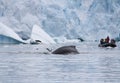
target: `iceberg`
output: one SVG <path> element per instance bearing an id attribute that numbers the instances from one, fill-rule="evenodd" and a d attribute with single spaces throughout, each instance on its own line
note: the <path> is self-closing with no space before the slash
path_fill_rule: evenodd
<path id="1" fill-rule="evenodd" d="M 55 42 L 52 37 L 49 37 L 51 36 L 47 34 L 42 28 L 37 25 L 34 25 L 32 30 L 31 39 L 31 43 L 35 43 L 40 42 L 46 44 L 53 44 L 54 43 L 55 45 Z"/>
<path id="2" fill-rule="evenodd" d="M 0 23 L 0 44 L 17 44 L 24 43 L 22 44 L 33 43 L 39 43 L 37 42 L 45 44 L 55 43 L 56 42 L 52 39 L 53 38 L 49 36 L 51 35 L 49 35 L 41 28 L 37 25 L 34 25 L 33 28 L 31 35 L 31 38 L 25 41 L 26 40 L 22 40 L 22 37 L 21 39 L 17 33 L 16 33 L 10 28 L 4 24 L 2 23 Z"/>
<path id="3" fill-rule="evenodd" d="M 0 23 L 0 43 L 3 44 L 16 44 L 23 43 L 27 43 L 27 42 L 23 40 L 10 28 L 2 23 Z"/>

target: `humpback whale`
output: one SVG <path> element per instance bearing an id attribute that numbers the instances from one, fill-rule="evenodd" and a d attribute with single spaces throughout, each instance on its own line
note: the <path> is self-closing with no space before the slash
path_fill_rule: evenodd
<path id="1" fill-rule="evenodd" d="M 52 54 L 79 54 L 79 53 L 76 48 L 76 46 L 72 45 L 70 46 L 63 46 L 59 48 L 52 52 Z"/>

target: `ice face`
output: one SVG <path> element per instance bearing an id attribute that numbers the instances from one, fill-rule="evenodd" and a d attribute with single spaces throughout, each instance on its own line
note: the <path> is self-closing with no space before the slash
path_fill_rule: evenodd
<path id="1" fill-rule="evenodd" d="M 120 31 L 120 26 L 119 22 L 120 16 L 120 0 L 9 0 L 9 2 L 6 0 L 0 0 L 0 22 L 2 22 L 13 29 L 20 37 L 28 39 L 30 37 L 32 29 L 32 27 L 36 24 L 42 27 L 49 35 L 53 37 L 57 37 L 61 36 L 69 38 L 82 38 L 85 40 L 94 40 L 102 38 L 100 37 L 105 37 L 108 35 L 113 38 L 117 37 L 119 35 Z"/>

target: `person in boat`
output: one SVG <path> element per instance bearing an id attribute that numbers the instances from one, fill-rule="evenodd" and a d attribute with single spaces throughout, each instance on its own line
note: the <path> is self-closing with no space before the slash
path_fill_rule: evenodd
<path id="1" fill-rule="evenodd" d="M 110 39 L 108 35 L 107 38 L 103 39 L 103 37 L 100 41 L 100 44 L 104 44 L 109 43 Z"/>
<path id="2" fill-rule="evenodd" d="M 114 44 L 116 43 L 114 39 L 111 39 L 111 42 L 109 43 Z"/>
<path id="3" fill-rule="evenodd" d="M 117 45 L 116 46 L 116 41 L 113 39 L 111 39 L 110 46 L 112 47 L 116 47 Z"/>
<path id="4" fill-rule="evenodd" d="M 101 39 L 100 42 L 100 44 L 105 44 L 105 40 L 103 39 Z"/>
<path id="5" fill-rule="evenodd" d="M 104 42 L 104 39 L 101 39 L 100 42 L 99 47 L 116 47 L 116 43 L 114 39 L 111 39 L 110 43 L 107 39 L 107 37 Z"/>
<path id="6" fill-rule="evenodd" d="M 105 43 L 105 39 L 102 38 L 100 41 L 99 47 L 103 47 L 103 46 Z"/>
<path id="7" fill-rule="evenodd" d="M 105 37 L 105 43 L 109 43 L 110 39 L 108 35 L 106 39 Z"/>
<path id="8" fill-rule="evenodd" d="M 101 39 L 100 42 L 99 47 L 105 47 L 109 46 L 109 43 L 110 39 L 108 35 L 105 39 Z"/>

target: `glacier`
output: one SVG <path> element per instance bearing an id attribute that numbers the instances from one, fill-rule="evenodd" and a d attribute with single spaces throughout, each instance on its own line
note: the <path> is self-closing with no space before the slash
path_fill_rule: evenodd
<path id="1" fill-rule="evenodd" d="M 86 40 L 98 40 L 105 37 L 109 35 L 111 39 L 112 38 L 116 38 L 120 39 L 120 35 L 119 37 L 120 31 L 120 0 L 8 0 L 0 0 L 0 22 L 1 22 L 8 26 L 18 34 L 21 38 L 25 40 L 30 39 L 32 31 L 32 29 L 35 24 L 42 27 L 51 37 L 56 38 L 54 37 L 70 39 L 75 39 L 80 38 Z"/>

